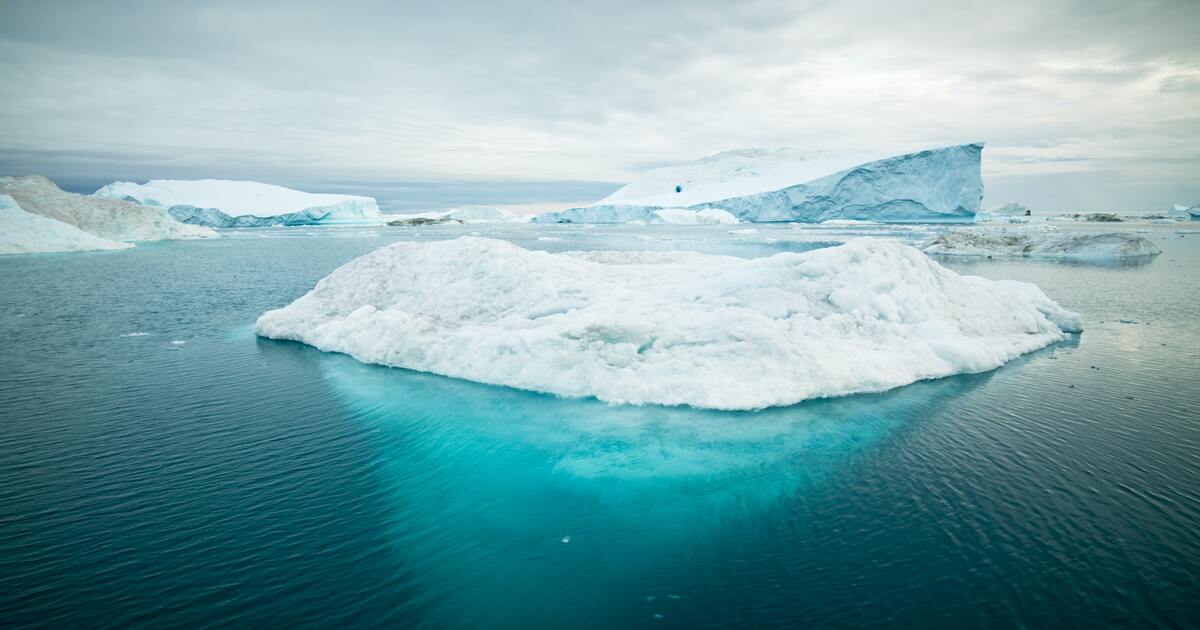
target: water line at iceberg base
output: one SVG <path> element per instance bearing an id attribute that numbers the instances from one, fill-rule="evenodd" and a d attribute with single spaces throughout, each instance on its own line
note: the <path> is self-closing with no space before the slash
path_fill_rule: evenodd
<path id="1" fill-rule="evenodd" d="M 755 412 L 727 412 L 677 407 L 611 405 L 591 399 L 568 399 L 359 362 L 292 342 L 258 339 L 263 354 L 283 353 L 314 362 L 351 417 L 367 426 L 379 450 L 373 468 L 380 490 L 396 506 L 388 526 L 404 570 L 417 578 L 423 606 L 435 608 L 439 619 L 455 619 L 468 627 L 500 618 L 559 625 L 592 619 L 640 624 L 660 613 L 686 617 L 703 594 L 678 587 L 690 567 L 720 566 L 727 549 L 766 536 L 761 531 L 780 518 L 776 511 L 798 503 L 898 433 L 990 380 L 995 371 L 926 381 L 883 393 L 818 400 Z M 1018 365 L 1059 346 L 1079 343 L 1076 335 L 1069 340 L 1015 360 Z M 611 599 L 594 598 L 597 592 L 612 593 Z"/>

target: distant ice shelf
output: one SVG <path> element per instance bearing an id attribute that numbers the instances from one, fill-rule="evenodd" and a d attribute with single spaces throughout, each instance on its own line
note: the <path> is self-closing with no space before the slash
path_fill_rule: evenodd
<path id="1" fill-rule="evenodd" d="M 214 227 L 265 227 L 279 225 L 362 224 L 382 225 L 385 220 L 373 198 L 364 196 L 310 193 L 258 182 L 207 179 L 203 180 L 152 180 L 144 184 L 129 182 L 113 182 L 96 191 L 93 196 L 129 200 L 145 205 L 165 208 L 177 220 L 184 223 Z"/>
<path id="2" fill-rule="evenodd" d="M 719 209 L 744 222 L 820 222 L 832 219 L 871 220 L 881 222 L 970 222 L 977 211 L 982 197 L 981 158 L 982 142 L 934 149 L 864 162 L 861 157 L 809 159 L 793 151 L 748 150 L 719 154 L 690 164 L 656 169 L 593 205 L 537 215 L 535 223 L 621 223 L 653 220 L 655 212 L 669 207 L 696 211 Z"/>
<path id="3" fill-rule="evenodd" d="M 1079 316 L 1060 307 L 1032 284 L 957 275 L 910 246 L 892 241 L 861 239 L 836 247 L 749 260 L 687 252 L 606 251 L 559 253 L 526 250 L 508 242 L 463 236 L 456 240 L 388 245 L 340 267 L 291 305 L 262 314 L 255 327 L 260 336 L 301 341 L 326 351 L 343 352 L 363 361 L 564 396 L 591 397 L 614 403 L 679 405 L 734 410 L 786 405 L 813 398 L 882 391 L 919 380 L 995 368 L 1024 353 L 1046 346 L 1081 328 Z"/>

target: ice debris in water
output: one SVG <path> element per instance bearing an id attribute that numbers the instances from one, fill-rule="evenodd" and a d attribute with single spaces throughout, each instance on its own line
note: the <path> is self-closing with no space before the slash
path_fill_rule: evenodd
<path id="1" fill-rule="evenodd" d="M 1160 254 L 1161 250 L 1152 242 L 1135 234 L 1114 232 L 1096 233 L 1074 233 L 1050 229 L 998 230 L 963 228 L 938 235 L 926 243 L 922 248 L 925 253 L 946 256 L 977 257 L 1021 257 L 1098 262 L 1148 257 Z"/>
<path id="2" fill-rule="evenodd" d="M 721 409 L 757 409 L 815 398 L 885 390 L 920 380 L 995 368 L 1022 354 L 1045 346 L 1081 329 L 1080 316 L 1060 307 L 1032 284 L 957 275 L 906 244 L 863 238 L 835 247 L 749 260 L 687 252 L 607 251 L 556 253 L 526 250 L 505 241 L 464 237 L 454 240 L 419 243 L 403 242 L 380 248 L 337 269 L 291 305 L 264 313 L 255 324 L 259 336 L 300 341 L 327 351 L 345 352 L 362 361 L 566 396 L 591 396 L 614 403 L 649 403 Z"/>

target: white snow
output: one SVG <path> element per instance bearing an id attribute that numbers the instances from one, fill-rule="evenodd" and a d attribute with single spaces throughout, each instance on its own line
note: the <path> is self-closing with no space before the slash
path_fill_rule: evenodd
<path id="1" fill-rule="evenodd" d="M 49 179 L 41 176 L 0 177 L 0 192 L 12 196 L 24 210 L 61 221 L 106 239 L 121 241 L 140 241 L 216 237 L 218 233 L 204 226 L 182 224 L 171 217 L 164 208 L 149 207 L 117 199 L 108 199 L 65 192 Z"/>
<path id="2" fill-rule="evenodd" d="M 938 235 L 922 247 L 925 253 L 947 256 L 980 257 L 1019 257 L 1100 262 L 1154 256 L 1162 251 L 1152 242 L 1135 234 L 1116 232 L 1067 232 L 1051 229 L 1025 230 L 991 230 L 963 228 Z"/>
<path id="3" fill-rule="evenodd" d="M 0 255 L 36 253 L 126 249 L 134 246 L 129 244 L 111 241 L 83 231 L 73 225 L 26 211 L 9 195 L 0 194 Z"/>
<path id="4" fill-rule="evenodd" d="M 911 247 L 892 241 L 861 239 L 836 247 L 749 260 L 687 252 L 598 251 L 558 254 L 527 250 L 500 240 L 463 237 L 456 240 L 388 245 L 340 267 L 291 305 L 264 313 L 255 324 L 259 336 L 300 341 L 327 351 L 345 352 L 362 361 L 566 396 L 591 396 L 614 403 L 682 405 L 720 409 L 751 409 L 790 404 L 811 398 L 881 391 L 924 379 L 991 369 L 1081 329 L 1080 316 L 1060 308 L 1034 285 L 957 275 Z"/>
<path id="5" fill-rule="evenodd" d="M 165 207 L 190 206 L 201 209 L 216 209 L 232 217 L 244 216 L 269 217 L 310 211 L 316 214 L 330 213 L 323 223 L 383 223 L 383 218 L 375 201 L 372 197 L 338 194 L 310 193 L 275 185 L 249 181 L 205 179 L 201 180 L 151 180 L 145 184 L 123 181 L 108 184 L 95 192 L 93 196 L 133 200 L 144 205 Z"/>

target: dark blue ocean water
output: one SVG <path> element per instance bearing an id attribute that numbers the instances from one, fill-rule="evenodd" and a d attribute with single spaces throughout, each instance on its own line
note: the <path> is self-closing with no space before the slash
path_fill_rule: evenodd
<path id="1" fill-rule="evenodd" d="M 128 252 L 0 258 L 0 627 L 388 626 L 393 627 L 652 627 L 954 626 L 1197 625 L 1200 583 L 1200 237 L 1162 228 L 1149 235 L 1165 252 L 1148 265 L 1097 267 L 1018 261 L 950 264 L 962 272 L 1032 281 L 1085 318 L 1085 333 L 992 372 L 925 382 L 883 394 L 819 401 L 756 413 L 726 413 L 569 400 L 368 365 L 293 343 L 256 339 L 251 327 L 259 312 L 287 304 L 340 264 L 397 238 L 444 238 L 463 229 L 245 232 L 215 241 L 143 244 Z M 685 248 L 753 256 L 810 245 L 729 236 L 723 228 L 511 230 L 503 234 L 527 246 L 560 249 L 582 247 Z"/>

